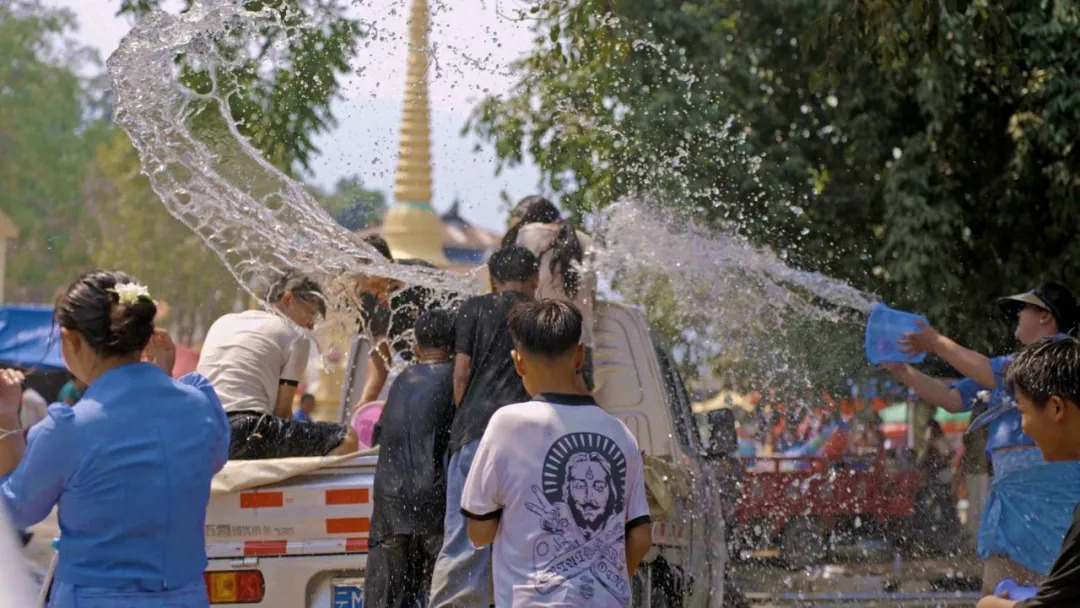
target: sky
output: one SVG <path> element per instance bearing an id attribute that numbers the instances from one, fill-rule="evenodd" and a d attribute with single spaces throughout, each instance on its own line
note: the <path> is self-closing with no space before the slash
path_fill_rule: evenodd
<path id="1" fill-rule="evenodd" d="M 513 18 L 519 10 L 528 6 L 528 0 L 475 0 L 446 2 L 429 0 L 431 15 L 429 41 L 434 50 L 434 65 L 429 76 L 432 124 L 432 152 L 434 168 L 434 207 L 442 212 L 458 197 L 462 202 L 462 216 L 476 224 L 498 230 L 504 226 L 505 210 L 500 194 L 505 191 L 513 201 L 535 192 L 539 179 L 538 172 L 532 164 L 495 175 L 496 164 L 490 146 L 484 144 L 478 153 L 474 150 L 480 142 L 471 136 L 463 137 L 460 133 L 474 106 L 486 95 L 508 92 L 513 83 L 508 64 L 528 51 L 533 37 L 527 23 Z M 328 188 L 339 178 L 357 173 L 367 186 L 384 191 L 391 198 L 396 159 L 401 103 L 404 94 L 409 0 L 352 0 L 349 13 L 363 22 L 373 34 L 361 44 L 361 52 L 352 62 L 352 72 L 342 77 L 343 95 L 332 107 L 339 124 L 335 130 L 314 140 L 322 154 L 312 162 L 312 182 Z M 74 38 L 108 58 L 132 25 L 129 18 L 114 16 L 119 0 L 44 0 L 47 5 L 69 8 L 76 14 L 80 28 Z M 165 10 L 178 10 L 179 1 L 167 0 Z"/>

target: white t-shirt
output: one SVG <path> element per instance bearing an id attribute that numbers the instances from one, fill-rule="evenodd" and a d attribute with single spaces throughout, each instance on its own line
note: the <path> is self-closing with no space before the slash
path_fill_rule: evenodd
<path id="1" fill-rule="evenodd" d="M 299 383 L 307 366 L 310 349 L 310 341 L 307 335 L 279 315 L 263 310 L 252 310 L 221 317 L 211 326 L 201 351 L 197 371 L 210 380 L 226 411 L 255 411 L 273 414 L 279 387 L 282 383 Z"/>
<path id="2" fill-rule="evenodd" d="M 463 492 L 461 508 L 466 517 L 482 520 L 501 517 L 492 549 L 496 607 L 527 606 L 567 607 L 590 606 L 618 608 L 630 606 L 631 588 L 627 573 L 625 538 L 627 528 L 648 522 L 642 458 L 634 437 L 621 421 L 601 409 L 591 397 L 580 395 L 540 395 L 534 401 L 506 406 L 495 412 L 478 447 Z"/>

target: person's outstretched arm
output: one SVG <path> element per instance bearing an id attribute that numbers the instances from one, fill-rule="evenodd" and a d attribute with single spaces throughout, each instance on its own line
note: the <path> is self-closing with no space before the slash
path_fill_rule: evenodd
<path id="1" fill-rule="evenodd" d="M 920 328 L 918 332 L 906 333 L 900 341 L 901 351 L 912 356 L 927 352 L 935 353 L 966 377 L 975 381 L 986 388 L 996 388 L 997 381 L 990 358 L 980 353 L 962 346 L 946 336 L 942 335 L 933 328 L 917 322 Z"/>
<path id="2" fill-rule="evenodd" d="M 965 411 L 965 407 L 960 392 L 942 381 L 931 377 L 917 370 L 906 364 L 896 363 L 887 363 L 883 365 L 896 379 L 913 389 L 922 400 L 932 405 L 953 413 Z"/>

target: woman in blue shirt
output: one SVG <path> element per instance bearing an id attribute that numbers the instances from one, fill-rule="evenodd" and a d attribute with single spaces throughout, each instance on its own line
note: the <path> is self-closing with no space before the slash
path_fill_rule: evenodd
<path id="1" fill-rule="evenodd" d="M 154 329 L 156 307 L 147 290 L 126 273 L 96 270 L 79 277 L 59 300 L 55 314 L 60 329 L 64 359 L 73 375 L 88 386 L 74 407 L 53 403 L 46 418 L 30 430 L 24 447 L 21 433 L 0 433 L 0 501 L 18 528 L 33 525 L 59 507 L 59 562 L 49 604 L 53 608 L 207 607 L 208 601 L 202 575 L 205 565 L 204 524 L 211 480 L 227 460 L 229 429 L 226 416 L 209 382 L 195 374 L 175 382 L 170 374 L 176 354 L 166 333 Z M 0 428 L 13 431 L 11 374 L 9 370 L 0 381 Z M 141 361 L 144 350 L 151 351 L 154 363 Z"/>
<path id="2" fill-rule="evenodd" d="M 914 389 L 924 401 L 952 412 L 968 411 L 980 399 L 990 407 L 972 423 L 971 429 L 988 426 L 989 436 L 986 450 L 993 467 L 993 477 L 977 540 L 979 557 L 984 561 L 983 592 L 989 595 L 1000 580 L 1010 577 L 1023 585 L 1034 585 L 1049 572 L 1071 520 L 1073 509 L 1080 500 L 1080 462 L 1046 463 L 1030 438 L 1022 432 L 1020 414 L 1004 382 L 1004 374 L 1015 354 L 991 358 L 963 347 L 929 327 L 923 327 L 919 332 L 908 334 L 902 342 L 908 353 L 934 352 L 966 376 L 958 382 L 947 384 L 903 364 L 886 364 L 896 378 Z M 1015 336 L 1021 344 L 1027 345 L 1072 331 L 1080 317 L 1075 299 L 1068 289 L 1056 283 L 1045 283 L 1035 290 L 999 300 L 1001 307 L 1017 323 Z"/>

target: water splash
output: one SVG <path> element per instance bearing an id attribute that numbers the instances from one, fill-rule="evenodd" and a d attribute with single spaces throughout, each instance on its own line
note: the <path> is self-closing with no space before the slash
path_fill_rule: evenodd
<path id="1" fill-rule="evenodd" d="M 475 291 L 475 284 L 467 278 L 422 267 L 388 263 L 378 252 L 332 220 L 305 187 L 268 162 L 243 135 L 228 111 L 228 98 L 237 91 L 227 88 L 225 74 L 241 65 L 219 51 L 222 40 L 240 48 L 256 43 L 261 28 L 283 26 L 274 10 L 251 11 L 238 2 L 195 3 L 190 10 L 178 16 L 156 10 L 136 25 L 106 63 L 116 98 L 116 122 L 129 134 L 153 188 L 170 212 L 198 234 L 219 257 L 241 285 L 263 304 L 267 284 L 287 269 L 299 269 L 319 279 L 328 295 L 329 321 L 322 330 L 338 334 L 338 341 L 356 330 L 359 294 L 372 277 L 383 277 L 432 288 L 440 293 L 465 294 Z M 211 88 L 199 92 L 182 84 L 181 65 L 205 71 Z M 288 24 L 297 31 L 319 24 Z"/>

